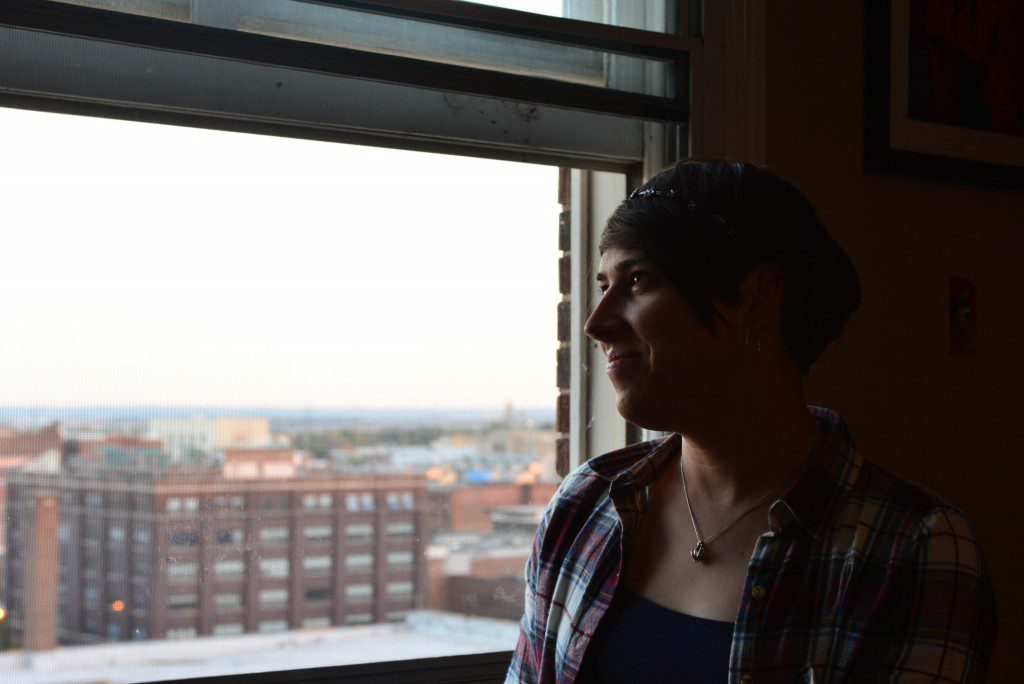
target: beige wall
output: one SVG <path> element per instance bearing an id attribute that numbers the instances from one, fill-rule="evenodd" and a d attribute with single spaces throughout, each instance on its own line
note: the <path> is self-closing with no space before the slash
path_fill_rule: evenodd
<path id="1" fill-rule="evenodd" d="M 1024 349 L 1024 191 L 862 171 L 863 2 L 771 1 L 767 14 L 766 161 L 808 193 L 833 235 L 847 250 L 860 272 L 864 296 L 845 337 L 827 352 L 806 381 L 808 401 L 840 410 L 865 455 L 938 492 L 963 509 L 974 524 L 989 560 L 999 606 L 1000 633 L 993 662 L 992 681 L 1016 681 L 1024 664 L 1024 582 L 1020 579 L 1024 512 L 1020 461 L 1024 444 Z M 947 277 L 970 277 L 977 287 L 978 321 L 977 354 L 973 359 L 947 356 Z"/>

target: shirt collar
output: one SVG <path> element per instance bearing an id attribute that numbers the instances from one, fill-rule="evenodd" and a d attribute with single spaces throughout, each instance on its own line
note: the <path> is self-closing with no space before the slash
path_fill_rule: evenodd
<path id="1" fill-rule="evenodd" d="M 837 412 L 827 408 L 808 405 L 808 410 L 822 432 L 822 436 L 791 485 L 782 493 L 769 509 L 769 516 L 773 523 L 785 527 L 794 522 L 816 539 L 827 529 L 844 503 L 862 465 L 862 458 L 844 420 Z M 655 479 L 665 465 L 681 448 L 681 434 L 673 433 L 668 436 L 631 445 L 590 459 L 587 464 L 594 473 L 610 482 L 610 496 L 646 487 Z"/>
<path id="2" fill-rule="evenodd" d="M 833 522 L 836 516 L 846 501 L 862 466 L 863 459 L 849 431 L 847 424 L 837 412 L 827 408 L 808 405 L 809 411 L 823 433 L 821 437 L 795 480 L 771 506 L 769 516 L 785 527 L 792 519 L 817 540 Z"/>

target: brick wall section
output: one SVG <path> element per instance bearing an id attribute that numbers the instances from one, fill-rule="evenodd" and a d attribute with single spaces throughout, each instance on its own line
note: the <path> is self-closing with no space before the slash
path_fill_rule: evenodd
<path id="1" fill-rule="evenodd" d="M 56 494 L 49 492 L 39 492 L 35 498 L 32 517 L 29 523 L 29 548 L 25 558 L 28 566 L 25 602 L 25 617 L 24 648 L 28 651 L 50 650 L 57 647 L 58 612 L 58 545 L 59 501 Z"/>
<path id="2" fill-rule="evenodd" d="M 557 306 L 557 319 L 558 341 L 556 373 L 556 382 L 559 392 L 556 411 L 556 428 L 560 435 L 556 442 L 556 473 L 563 478 L 570 471 L 569 442 L 569 422 L 570 400 L 569 392 L 571 323 L 570 318 L 571 295 L 570 258 L 571 241 L 570 236 L 570 168 L 559 168 L 559 201 L 562 207 L 559 220 L 559 235 L 558 240 L 561 253 L 558 263 L 559 287 L 562 299 Z"/>

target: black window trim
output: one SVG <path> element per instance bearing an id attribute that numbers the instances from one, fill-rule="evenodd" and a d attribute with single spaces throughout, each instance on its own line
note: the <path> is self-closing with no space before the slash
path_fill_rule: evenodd
<path id="1" fill-rule="evenodd" d="M 676 76 L 675 97 L 662 97 L 473 67 L 461 66 L 270 36 L 46 0 L 5 0 L 0 7 L 0 25 L 82 38 L 313 72 L 334 76 L 357 77 L 375 81 L 485 97 L 498 97 L 524 102 L 668 123 L 684 123 L 688 117 L 688 72 L 690 39 L 680 38 L 677 49 L 672 52 Z M 318 4 L 345 5 L 373 5 L 379 13 L 397 14 L 382 3 L 323 2 Z M 663 50 L 646 43 L 627 42 L 635 54 Z M 519 36 L 531 33 L 517 25 L 509 25 L 501 32 Z M 631 34 L 638 30 L 594 25 L 605 31 L 611 29 Z M 443 22 L 459 25 L 457 18 Z M 431 15 L 440 23 L 441 13 Z"/>
<path id="2" fill-rule="evenodd" d="M 316 668 L 286 670 L 193 678 L 185 680 L 166 680 L 152 684 L 167 684 L 184 681 L 199 684 L 270 684 L 279 682 L 293 684 L 344 682 L 348 684 L 410 684 L 476 682 L 503 682 L 514 652 L 509 651 L 404 660 L 396 660 Z"/>

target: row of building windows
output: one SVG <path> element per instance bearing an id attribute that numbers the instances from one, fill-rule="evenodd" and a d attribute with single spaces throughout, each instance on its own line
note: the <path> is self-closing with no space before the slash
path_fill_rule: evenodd
<path id="1" fill-rule="evenodd" d="M 186 516 L 197 515 L 200 507 L 199 497 L 171 497 L 166 500 L 165 509 L 168 514 Z M 348 512 L 371 511 L 376 510 L 376 498 L 373 492 L 345 494 L 345 507 Z M 328 493 L 302 495 L 302 508 L 308 511 L 329 511 L 334 509 L 335 495 Z M 386 492 L 385 499 L 388 510 L 411 510 L 415 508 L 415 493 L 412 491 Z M 213 499 L 213 508 L 217 513 L 245 512 L 245 498 L 241 496 L 220 496 Z M 258 508 L 265 512 L 290 510 L 291 497 L 287 494 L 260 497 Z M 102 508 L 102 494 L 87 494 L 87 506 Z"/>
<path id="2" fill-rule="evenodd" d="M 214 625 L 211 632 L 215 636 L 239 635 L 244 633 L 244 624 L 237 623 L 226 623 Z M 286 631 L 289 629 L 287 620 L 265 620 L 258 623 L 257 628 L 260 633 L 270 633 Z M 180 639 L 193 638 L 197 636 L 197 631 L 195 627 L 179 627 L 166 630 L 165 637 L 169 639 Z M 304 628 L 321 628 L 331 626 L 332 622 L 330 617 L 320 616 L 305 618 L 300 625 Z M 366 613 L 346 615 L 344 622 L 348 624 L 354 624 L 369 623 L 373 621 L 373 615 Z M 389 621 L 396 621 L 405 619 L 406 611 L 390 611 L 386 617 Z"/>
<path id="3" fill-rule="evenodd" d="M 289 588 L 267 589 L 259 591 L 259 603 L 261 608 L 279 608 L 287 606 L 290 596 Z M 167 600 L 167 609 L 174 614 L 197 610 L 199 606 L 199 599 L 196 593 L 170 595 Z M 243 609 L 244 604 L 243 594 L 239 592 L 222 592 L 214 595 L 213 600 L 215 609 L 220 612 L 226 612 Z M 368 602 L 373 599 L 373 584 L 348 584 L 345 589 L 346 602 L 356 604 Z M 324 603 L 332 600 L 332 592 L 328 586 L 305 589 L 304 598 L 307 603 Z M 413 592 L 413 583 L 409 581 L 389 582 L 386 586 L 387 595 L 392 598 L 409 597 Z"/>
<path id="4" fill-rule="evenodd" d="M 287 578 L 290 573 L 290 560 L 286 558 L 260 558 L 259 565 L 260 575 L 269 578 Z M 198 575 L 198 563 L 173 561 L 166 565 L 168 580 L 180 582 L 197 580 Z M 244 560 L 221 560 L 214 563 L 214 575 L 219 579 L 240 578 L 244 572 Z M 345 559 L 346 570 L 357 572 L 367 572 L 372 570 L 374 565 L 374 555 L 367 553 L 346 554 Z M 329 555 L 305 556 L 302 560 L 302 569 L 308 573 L 327 572 L 332 568 L 333 562 Z M 405 569 L 412 565 L 414 559 L 412 551 L 391 551 L 386 554 L 386 566 L 393 569 Z"/>
<path id="5" fill-rule="evenodd" d="M 199 540 L 199 532 L 194 530 L 173 530 L 168 533 L 168 542 L 171 546 L 188 547 L 198 546 Z M 333 537 L 333 526 L 328 524 L 304 526 L 302 536 L 306 541 L 315 542 L 330 541 Z M 269 544 L 287 542 L 290 538 L 290 531 L 288 527 L 264 527 L 259 530 L 258 536 L 261 543 Z M 216 540 L 219 545 L 241 544 L 244 539 L 244 530 L 221 530 L 216 533 Z M 374 528 L 373 524 L 350 524 L 345 527 L 346 536 L 351 539 L 366 538 L 373 536 Z M 414 532 L 413 522 L 393 522 L 387 524 L 386 530 L 388 535 L 394 537 L 405 537 L 412 536 Z"/>

